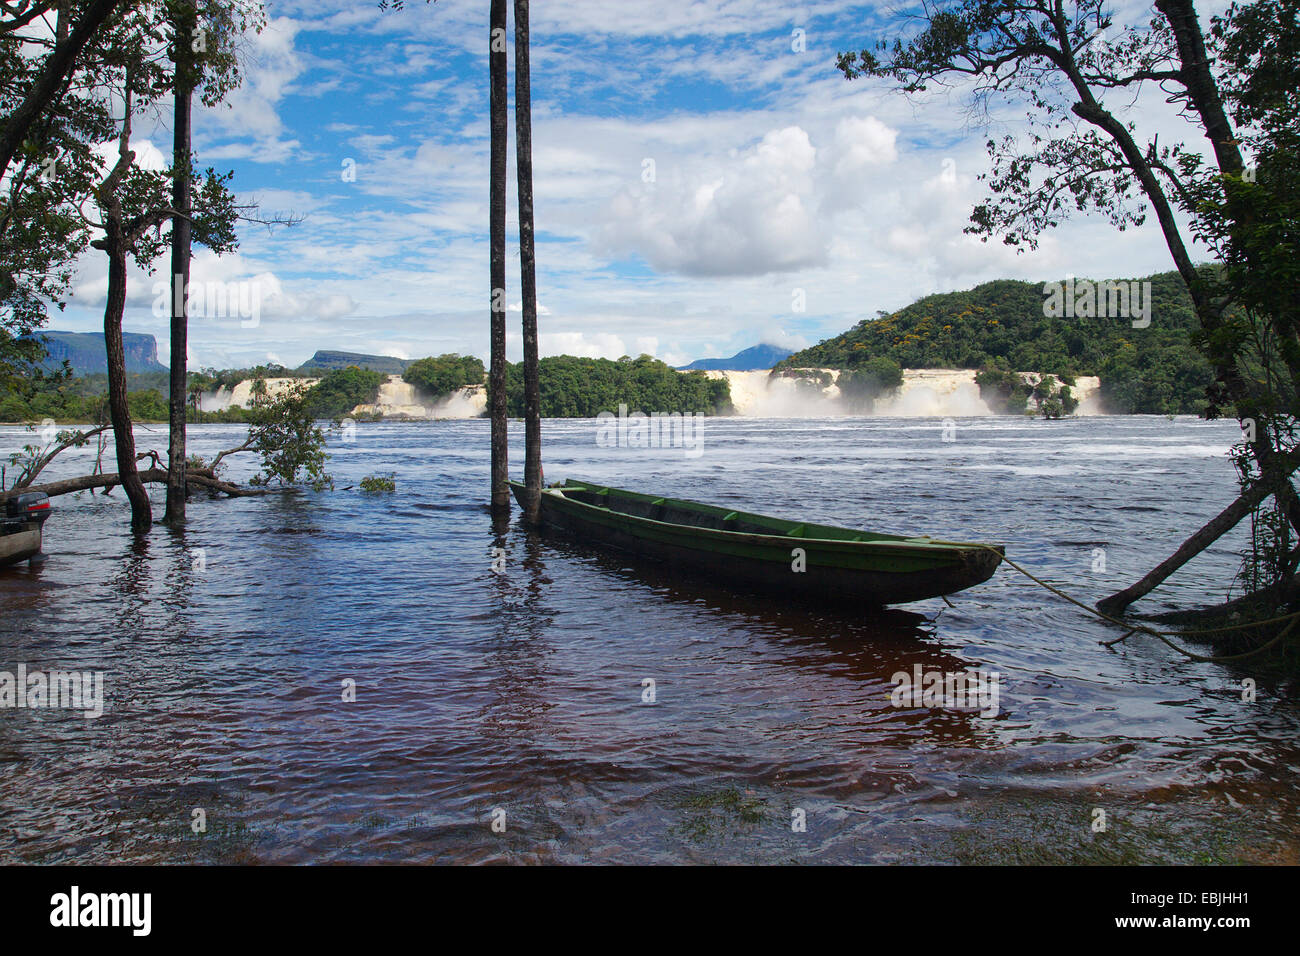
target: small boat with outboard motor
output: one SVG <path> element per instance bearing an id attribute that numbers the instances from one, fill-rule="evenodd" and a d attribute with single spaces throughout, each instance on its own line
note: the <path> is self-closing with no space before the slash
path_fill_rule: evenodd
<path id="1" fill-rule="evenodd" d="M 27 560 L 33 560 L 42 556 L 42 527 L 51 512 L 50 500 L 46 494 L 39 492 L 21 492 L 4 498 L 3 514 L 0 518 L 0 568 Z"/>

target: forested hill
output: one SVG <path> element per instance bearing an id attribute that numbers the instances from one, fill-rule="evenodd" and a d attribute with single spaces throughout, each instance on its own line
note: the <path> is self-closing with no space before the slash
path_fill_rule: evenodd
<path id="1" fill-rule="evenodd" d="M 1213 378 L 1208 365 L 1189 340 L 1197 323 L 1187 288 L 1178 274 L 1170 271 L 1135 281 L 1151 283 L 1150 326 L 1135 329 L 1131 318 L 1049 317 L 1044 314 L 1044 284 L 1000 279 L 967 290 L 927 296 L 896 312 L 863 321 L 842 334 L 787 357 L 777 368 L 859 368 L 873 358 L 887 358 L 902 368 L 991 368 L 1067 375 L 1096 375 L 1102 379 L 1102 396 L 1111 410 L 1151 413 L 1194 413 L 1204 406 L 1204 388 Z"/>

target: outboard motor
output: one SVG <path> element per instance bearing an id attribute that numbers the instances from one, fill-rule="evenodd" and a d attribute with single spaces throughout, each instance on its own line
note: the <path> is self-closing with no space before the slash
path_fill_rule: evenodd
<path id="1" fill-rule="evenodd" d="M 34 529 L 39 530 L 50 514 L 51 506 L 47 495 L 40 492 L 26 492 L 6 498 L 3 519 L 3 534 L 8 535 Z"/>

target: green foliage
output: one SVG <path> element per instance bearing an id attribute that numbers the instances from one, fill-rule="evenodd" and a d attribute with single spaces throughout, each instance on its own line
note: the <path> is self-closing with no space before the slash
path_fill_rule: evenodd
<path id="1" fill-rule="evenodd" d="M 859 368 L 847 369 L 842 372 L 837 381 L 840 393 L 851 409 L 869 411 L 877 397 L 899 388 L 903 381 L 903 371 L 896 361 L 884 356 L 876 356 L 869 359 Z"/>
<path id="2" fill-rule="evenodd" d="M 146 113 L 170 94 L 176 79 L 168 54 L 184 50 L 185 72 L 206 106 L 215 106 L 240 80 L 238 48 L 241 37 L 263 29 L 266 13 L 255 0 L 170 0 L 120 5 L 83 50 L 61 90 L 26 131 L 28 138 L 5 171 L 0 220 L 0 386 L 25 375 L 44 357 L 43 350 L 24 337 L 43 325 L 50 303 L 61 309 L 71 290 L 72 271 L 94 235 L 93 206 L 120 201 L 123 218 L 150 226 L 142 234 L 129 236 L 129 253 L 146 269 L 170 240 L 165 211 L 170 205 L 172 170 L 147 171 L 133 164 L 106 191 L 100 144 L 117 141 L 121 126 L 123 95 L 129 89 L 133 113 Z M 24 29 L 0 34 L 0 97 L 6 117 L 22 102 L 48 58 L 39 50 L 53 46 L 54 23 L 77 14 L 82 4 L 39 4 L 46 11 Z M 234 223 L 240 210 L 228 185 L 231 174 L 199 173 L 190 164 L 193 183 L 193 240 L 220 253 L 235 248 Z M 202 51 L 192 51 L 194 22 L 202 24 Z"/>
<path id="3" fill-rule="evenodd" d="M 1070 385 L 1062 383 L 1056 395 L 1057 400 L 1061 403 L 1062 411 L 1067 415 L 1072 414 L 1077 410 L 1078 404 L 1078 400 L 1074 396 Z"/>
<path id="4" fill-rule="evenodd" d="M 704 372 L 681 373 L 647 356 L 617 361 L 558 356 L 541 360 L 542 414 L 547 417 L 594 417 L 602 411 L 616 411 L 621 401 L 632 410 L 731 413 L 730 389 L 726 380 L 709 378 Z M 100 422 L 107 389 L 107 378 L 102 374 L 73 377 L 36 373 L 21 382 L 22 388 L 0 398 L 0 421 L 25 422 L 52 418 L 59 422 Z M 374 403 L 386 374 L 352 367 L 329 372 L 306 390 L 308 408 L 318 420 L 348 415 L 356 405 Z M 235 386 L 248 379 L 303 377 L 303 373 L 271 365 L 248 369 L 218 371 L 209 367 L 189 374 L 189 388 L 192 400 L 187 416 L 189 423 L 254 423 L 257 417 L 252 409 L 232 407 L 216 412 L 199 412 L 192 402 L 197 394 Z M 443 356 L 413 363 L 418 386 L 439 395 L 440 380 L 448 391 L 483 381 L 483 365 L 473 357 Z M 127 375 L 133 420 L 166 421 L 167 373 L 144 373 Z M 508 367 L 509 411 L 516 417 L 523 415 L 522 365 Z M 883 382 L 902 372 L 884 364 L 875 370 Z"/>
<path id="5" fill-rule="evenodd" d="M 128 393 L 128 405 L 132 422 L 164 422 L 168 420 L 169 410 L 167 398 L 157 390 L 150 389 Z"/>
<path id="6" fill-rule="evenodd" d="M 392 472 L 384 475 L 367 476 L 362 479 L 359 486 L 361 491 L 371 493 L 394 492 L 396 488 L 395 476 Z"/>
<path id="7" fill-rule="evenodd" d="M 840 386 L 840 394 L 850 409 L 855 411 L 870 412 L 877 398 L 898 388 L 902 383 L 902 370 L 894 360 L 877 354 L 859 368 L 849 368 L 841 372 L 836 384 Z"/>
<path id="8" fill-rule="evenodd" d="M 1199 413 L 1205 403 L 1205 390 L 1212 376 L 1207 361 L 1195 351 L 1179 344 L 1151 347 L 1124 340 L 1101 366 L 1098 372 L 1101 378 L 1100 394 L 1105 408 L 1112 410 L 1159 414 Z"/>
<path id="9" fill-rule="evenodd" d="M 1242 149 L 1245 168 L 1236 171 L 1231 164 L 1208 165 L 1196 153 L 1184 159 L 1180 172 L 1189 186 L 1183 196 L 1183 206 L 1194 214 L 1195 233 L 1224 263 L 1216 284 L 1207 284 L 1207 292 L 1232 303 L 1235 311 L 1220 327 L 1197 336 L 1197 343 L 1216 365 L 1232 370 L 1239 378 L 1236 415 L 1250 419 L 1257 441 L 1234 448 L 1234 459 L 1243 491 L 1261 475 L 1258 448 L 1263 445 L 1276 454 L 1295 448 L 1300 420 L 1300 302 L 1295 291 L 1300 279 L 1300 51 L 1300 5 L 1293 0 L 1260 0 L 1232 6 L 1213 22 L 1210 37 L 1211 55 L 1220 67 L 1223 104 L 1236 124 L 1236 144 Z M 1275 496 L 1259 503 L 1251 510 L 1249 547 L 1243 551 L 1238 583 L 1250 594 L 1294 579 L 1300 559 L 1284 504 Z M 1227 375 L 1212 393 L 1217 401 L 1228 397 Z"/>
<path id="10" fill-rule="evenodd" d="M 625 356 L 618 361 L 564 356 L 543 357 L 538 365 L 542 417 L 595 417 L 602 412 L 617 412 L 620 404 L 625 404 L 629 411 L 694 412 L 709 414 L 728 414 L 731 410 L 730 388 L 725 378 L 711 379 L 702 371 L 680 372 L 645 354 L 634 360 Z M 522 363 L 507 367 L 508 414 L 522 417 L 524 408 Z"/>
<path id="11" fill-rule="evenodd" d="M 1300 6 L 1293 0 L 1260 0 L 1231 6 L 1224 16 L 1214 18 L 1210 37 L 1211 53 L 1221 68 L 1220 86 L 1225 107 L 1236 123 L 1236 145 L 1241 147 L 1245 169 L 1209 165 L 1198 152 L 1183 158 L 1180 174 L 1188 186 L 1181 195 L 1183 208 L 1192 214 L 1194 234 L 1225 264 L 1214 283 L 1207 283 L 1206 294 L 1232 303 L 1236 312 L 1219 328 L 1197 336 L 1197 343 L 1216 365 L 1238 369 L 1249 394 L 1236 400 L 1236 414 L 1257 419 L 1264 434 L 1291 430 L 1300 416 L 1300 343 L 1295 334 L 1300 321 L 1300 301 L 1294 292 L 1300 280 L 1300 71 Z"/>
<path id="12" fill-rule="evenodd" d="M 975 376 L 982 400 L 997 414 L 1024 414 L 1033 389 L 1015 372 L 991 365 L 980 370 Z"/>
<path id="13" fill-rule="evenodd" d="M 97 61 L 113 56 L 112 40 L 104 42 L 104 57 L 87 54 L 77 70 L 77 82 L 68 84 L 56 107 L 48 110 L 29 130 L 29 137 L 4 173 L 3 216 L 0 220 L 0 367 L 0 379 L 22 374 L 44 356 L 44 350 L 24 343 L 23 338 L 44 323 L 48 303 L 62 304 L 70 293 L 75 262 L 88 246 L 92 230 L 81 210 L 101 176 L 101 165 L 93 147 L 113 138 L 116 126 L 110 98 L 103 94 L 103 64 Z M 6 118 L 27 94 L 46 58 L 33 55 L 26 41 L 38 37 L 43 23 L 38 19 L 27 38 L 25 30 L 0 36 L 0 97 Z"/>
<path id="14" fill-rule="evenodd" d="M 347 415 L 356 405 L 373 403 L 377 397 L 379 389 L 387 378 L 383 373 L 352 367 L 328 372 L 320 381 L 306 390 L 306 405 L 317 419 L 334 418 Z"/>
<path id="15" fill-rule="evenodd" d="M 462 387 L 483 384 L 485 376 L 484 364 L 477 357 L 445 354 L 435 357 L 422 358 L 412 363 L 403 374 L 403 380 L 427 392 L 436 398 L 440 398 Z"/>
<path id="16" fill-rule="evenodd" d="M 1195 413 L 1203 407 L 1205 390 L 1212 378 L 1208 364 L 1190 344 L 1198 323 L 1187 288 L 1176 272 L 1147 277 L 1151 284 L 1151 326 L 1135 330 L 1128 318 L 1052 318 L 1044 315 L 1043 284 L 999 279 L 965 291 L 930 295 L 892 314 L 863 321 L 846 332 L 793 355 L 778 364 L 777 368 L 821 367 L 868 371 L 871 361 L 884 358 L 902 368 L 952 368 L 1050 372 L 1071 383 L 1077 375 L 1100 375 L 1108 410 L 1119 413 Z M 1016 382 L 985 374 L 980 387 L 996 388 L 1010 405 L 1022 410 Z"/>
<path id="17" fill-rule="evenodd" d="M 60 451 L 74 447 L 82 447 L 90 441 L 90 434 L 77 430 L 62 430 L 49 437 L 45 444 L 29 442 L 19 452 L 11 453 L 8 458 L 8 466 L 17 472 L 8 488 L 4 487 L 8 469 L 0 469 L 0 490 L 7 490 L 29 486 L 40 472 Z M 27 426 L 29 432 L 37 432 L 38 426 L 34 423 Z"/>
<path id="18" fill-rule="evenodd" d="M 106 420 L 107 377 L 103 373 L 76 377 L 43 374 L 37 369 L 30 377 L 15 385 L 15 389 L 0 400 L 0 422 L 28 422 L 52 419 L 58 422 L 83 422 L 98 423 Z M 128 403 L 133 422 L 166 422 L 167 418 L 167 373 L 136 373 L 127 375 Z"/>
<path id="19" fill-rule="evenodd" d="M 325 433 L 316 423 L 317 419 L 311 399 L 312 390 L 296 384 L 273 399 L 267 397 L 264 391 L 252 401 L 250 411 L 252 419 L 249 431 L 249 448 L 261 456 L 262 470 L 250 482 L 255 485 L 267 485 L 273 482 L 281 485 L 304 484 L 317 491 L 333 488 L 333 479 L 324 469 L 329 455 L 325 452 Z"/>
<path id="20" fill-rule="evenodd" d="M 255 418 L 248 409 L 236 405 L 215 411 L 201 411 L 190 405 L 187 409 L 186 419 L 188 424 L 216 424 L 239 423 L 251 423 Z"/>

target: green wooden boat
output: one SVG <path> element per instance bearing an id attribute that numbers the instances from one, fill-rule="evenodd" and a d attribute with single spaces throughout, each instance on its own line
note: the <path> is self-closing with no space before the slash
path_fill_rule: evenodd
<path id="1" fill-rule="evenodd" d="M 663 563 L 681 572 L 781 596 L 863 606 L 901 604 L 954 593 L 990 579 L 1001 562 L 1004 547 L 867 532 L 756 515 L 690 501 L 667 498 L 573 480 L 542 490 L 540 519 L 543 529 L 566 531 L 592 544 L 617 549 Z M 525 488 L 520 482 L 509 483 L 522 506 Z"/>

